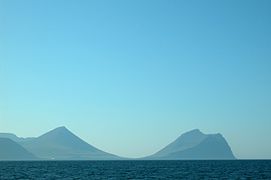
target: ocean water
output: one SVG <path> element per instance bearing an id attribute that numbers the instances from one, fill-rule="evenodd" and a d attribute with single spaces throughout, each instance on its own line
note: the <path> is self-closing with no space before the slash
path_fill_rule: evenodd
<path id="1" fill-rule="evenodd" d="M 22 162 L 0 162 L 0 179 L 69 179 L 271 179 L 271 161 L 265 160 L 260 161 L 256 160 L 255 161 L 245 160 L 236 160 L 234 161 L 44 161 Z"/>

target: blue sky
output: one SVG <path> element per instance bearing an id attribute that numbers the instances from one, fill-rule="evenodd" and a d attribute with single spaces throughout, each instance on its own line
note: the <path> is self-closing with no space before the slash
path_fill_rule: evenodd
<path id="1" fill-rule="evenodd" d="M 194 1 L 155 0 L 117 1 L 68 1 L 0 0 L 0 132 L 13 132 L 20 136 L 36 136 L 58 126 L 65 126 L 88 142 L 106 151 L 128 157 L 139 157 L 151 154 L 175 139 L 183 132 L 197 128 L 206 133 L 222 132 L 238 158 L 271 158 L 271 92 L 271 1 L 267 0 L 258 1 L 254 0 Z"/>

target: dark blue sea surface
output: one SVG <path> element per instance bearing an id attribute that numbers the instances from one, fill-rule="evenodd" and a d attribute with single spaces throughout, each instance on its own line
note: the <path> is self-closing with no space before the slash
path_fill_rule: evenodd
<path id="1" fill-rule="evenodd" d="M 271 161 L 267 160 L 234 160 L 232 161 L 45 161 L 19 162 L 0 162 L 0 179 L 69 179 L 271 179 Z"/>

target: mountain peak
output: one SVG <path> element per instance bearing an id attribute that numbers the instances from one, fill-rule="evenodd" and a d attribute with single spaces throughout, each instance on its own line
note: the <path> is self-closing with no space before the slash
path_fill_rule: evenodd
<path id="1" fill-rule="evenodd" d="M 54 129 L 55 130 L 68 130 L 65 126 L 61 126 Z"/>
<path id="2" fill-rule="evenodd" d="M 191 139 L 189 138 L 194 138 L 199 137 L 200 138 L 205 136 L 204 132 L 203 134 L 199 129 L 194 129 L 192 130 L 184 133 L 178 138 L 180 139 L 187 138 Z"/>
<path id="3" fill-rule="evenodd" d="M 223 136 L 219 133 L 213 134 L 206 134 L 202 133 L 199 129 L 194 129 L 183 134 L 178 138 L 174 141 L 156 153 L 150 156 L 151 159 L 175 159 L 173 160 L 180 159 L 235 159 L 230 147 Z"/>
<path id="4" fill-rule="evenodd" d="M 75 137 L 75 135 L 64 126 L 60 126 L 62 127 L 58 127 L 54 129 L 53 129 L 46 133 L 38 137 L 41 138 L 47 138 L 45 139 L 49 138 L 52 139 L 50 138 L 55 139 L 55 138 L 59 139 L 57 138 L 71 137 L 71 136 Z"/>
<path id="5" fill-rule="evenodd" d="M 191 130 L 183 134 L 204 134 L 198 129 L 195 129 Z"/>
<path id="6" fill-rule="evenodd" d="M 100 150 L 84 141 L 79 137 L 74 134 L 64 126 L 60 126 L 42 135 L 30 142 L 26 142 L 24 145 L 32 152 L 38 156 L 42 158 L 49 159 L 78 159 L 76 160 L 83 159 L 118 159 L 118 157 Z"/>
<path id="7" fill-rule="evenodd" d="M 58 127 L 48 132 L 48 133 L 57 132 L 70 132 L 65 126 L 61 126 L 59 127 Z"/>

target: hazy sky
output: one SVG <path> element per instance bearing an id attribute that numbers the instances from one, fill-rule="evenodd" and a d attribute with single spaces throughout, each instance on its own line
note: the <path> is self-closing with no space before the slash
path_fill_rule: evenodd
<path id="1" fill-rule="evenodd" d="M 179 136 L 182 132 L 197 128 L 206 133 L 222 133 L 229 143 L 237 158 L 271 158 L 271 4 L 271 0 L 213 0 L 199 1 L 165 0 L 104 1 L 32 0 L 0 0 L 0 132 L 12 132 L 20 136 L 37 136 L 58 126 L 65 126 L 91 144 L 103 150 L 123 156 L 136 157 L 152 154 Z"/>

